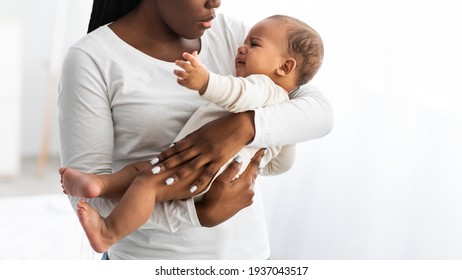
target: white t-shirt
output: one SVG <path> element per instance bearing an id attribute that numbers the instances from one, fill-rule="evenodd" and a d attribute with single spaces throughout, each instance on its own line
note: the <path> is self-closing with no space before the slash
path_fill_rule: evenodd
<path id="1" fill-rule="evenodd" d="M 65 60 L 59 87 L 58 116 L 62 165 L 95 174 L 111 173 L 130 163 L 141 160 L 148 160 L 171 145 L 176 136 L 196 109 L 205 102 L 198 94 L 178 85 L 174 74 L 175 64 L 155 59 L 134 48 L 123 41 L 107 26 L 103 26 L 83 38 L 70 49 Z M 212 228 L 201 227 L 196 216 L 193 199 L 163 203 L 157 203 L 151 219 L 143 226 L 111 247 L 108 254 L 111 259 L 267 259 L 270 254 L 262 203 L 260 193 L 256 185 L 254 203 L 220 225 Z M 314 87 L 306 87 L 290 95 L 292 100 L 276 106 L 269 106 L 255 111 L 256 136 L 252 145 L 256 147 L 287 145 L 321 137 L 332 129 L 332 111 L 326 99 Z M 234 75 L 234 58 L 237 48 L 244 40 L 247 30 L 241 22 L 218 15 L 212 26 L 201 39 L 200 59 L 213 72 L 223 75 Z M 108 200 L 96 198 L 87 200 L 104 216 L 110 213 L 115 204 Z M 71 204 L 75 208 L 78 198 L 70 197 Z"/>

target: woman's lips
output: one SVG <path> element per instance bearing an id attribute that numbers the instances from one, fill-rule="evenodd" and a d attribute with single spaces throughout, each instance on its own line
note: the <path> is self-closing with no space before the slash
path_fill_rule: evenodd
<path id="1" fill-rule="evenodd" d="M 199 22 L 204 29 L 208 29 L 211 28 L 211 21 L 201 21 Z"/>
<path id="2" fill-rule="evenodd" d="M 212 24 L 211 25 L 212 20 L 216 17 L 213 15 L 211 16 L 210 16 L 201 20 L 199 20 L 199 24 L 205 29 L 207 29 L 211 28 Z"/>

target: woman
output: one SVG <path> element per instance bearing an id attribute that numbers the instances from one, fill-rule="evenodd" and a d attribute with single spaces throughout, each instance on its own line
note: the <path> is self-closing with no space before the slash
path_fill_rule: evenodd
<path id="1" fill-rule="evenodd" d="M 213 71 L 222 75 L 234 74 L 234 58 L 237 48 L 244 40 L 247 31 L 244 24 L 214 13 L 222 1 L 198 0 L 155 0 L 121 1 L 94 1 L 88 34 L 70 49 L 63 67 L 58 104 L 62 165 L 93 173 L 109 173 L 137 160 L 147 160 L 168 147 L 189 117 L 203 102 L 198 96 L 179 86 L 173 73 L 175 60 L 182 58 L 182 53 L 198 51 L 200 59 Z M 244 175 L 232 181 L 235 172 L 232 167 L 222 174 L 202 201 L 196 203 L 191 199 L 157 203 L 151 219 L 143 227 L 112 246 L 108 253 L 109 259 L 267 259 L 270 255 L 264 215 L 259 190 L 255 189 L 254 204 L 244 203 L 242 197 L 251 197 L 254 177 L 257 172 L 260 154 L 256 156 Z M 176 178 L 174 188 L 181 189 L 194 185 L 203 187 L 221 166 L 247 144 L 258 147 L 286 145 L 321 137 L 330 131 L 332 124 L 331 110 L 326 100 L 314 88 L 302 88 L 292 94 L 292 100 L 280 105 L 234 115 L 210 123 L 164 152 L 160 156 L 162 171 L 159 175 L 159 183 L 170 177 Z M 104 215 L 110 212 L 117 197 L 93 199 L 89 202 Z M 74 207 L 79 199 L 71 197 L 71 202 Z"/>

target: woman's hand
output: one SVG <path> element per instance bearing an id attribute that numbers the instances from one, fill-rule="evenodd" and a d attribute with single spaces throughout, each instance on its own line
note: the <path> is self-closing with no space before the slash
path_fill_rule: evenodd
<path id="1" fill-rule="evenodd" d="M 165 171 L 161 174 L 155 175 L 152 174 L 152 169 L 153 167 L 149 161 L 145 163 L 139 163 L 139 173 L 131 183 L 131 186 L 139 185 L 144 186 L 148 186 L 156 193 L 155 198 L 156 202 L 164 202 L 172 200 L 176 200 L 187 199 L 203 191 L 207 185 L 200 188 L 196 188 L 192 189 L 192 182 L 200 175 L 203 170 L 203 168 L 196 170 L 187 177 L 173 185 L 167 185 L 165 182 L 182 167 L 182 165 Z M 118 201 L 125 191 L 120 193 Z"/>
<path id="2" fill-rule="evenodd" d="M 253 202 L 253 198 L 254 192 L 253 188 L 256 178 L 260 172 L 260 162 L 264 154 L 264 149 L 260 149 L 255 155 L 244 172 L 238 178 L 233 179 L 238 173 L 242 164 L 236 161 L 232 161 L 228 167 L 215 179 L 209 191 L 204 196 L 203 200 L 196 204 L 196 211 L 200 222 L 202 226 L 209 227 L 215 226 L 225 221 L 233 216 L 242 209 L 250 206 Z"/>
<path id="3" fill-rule="evenodd" d="M 244 112 L 245 113 L 234 114 L 212 121 L 189 135 L 158 155 L 158 163 L 155 167 L 158 173 L 164 172 L 180 165 L 183 165 L 171 178 L 170 182 L 177 182 L 182 180 L 198 170 L 203 168 L 204 169 L 192 185 L 202 189 L 213 177 L 222 165 L 237 154 L 244 146 L 253 140 L 255 134 L 254 121 L 254 111 Z"/>

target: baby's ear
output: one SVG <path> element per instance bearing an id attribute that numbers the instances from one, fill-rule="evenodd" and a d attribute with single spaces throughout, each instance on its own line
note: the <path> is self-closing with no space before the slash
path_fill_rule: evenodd
<path id="1" fill-rule="evenodd" d="M 296 66 L 297 63 L 295 59 L 290 57 L 291 58 L 286 58 L 282 63 L 277 70 L 277 74 L 281 76 L 285 76 L 295 70 Z"/>

